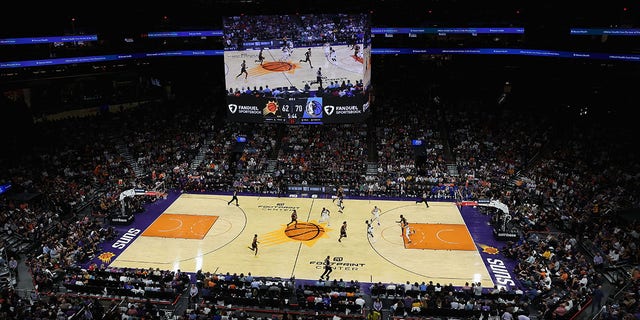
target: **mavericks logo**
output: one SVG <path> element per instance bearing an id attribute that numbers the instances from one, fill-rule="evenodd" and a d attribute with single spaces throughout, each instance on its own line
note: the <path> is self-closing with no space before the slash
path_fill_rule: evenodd
<path id="1" fill-rule="evenodd" d="M 322 116 L 322 107 L 321 103 L 317 100 L 313 100 L 309 97 L 306 107 L 306 113 L 309 117 L 313 118 L 317 118 Z"/>
<path id="2" fill-rule="evenodd" d="M 238 108 L 239 107 L 235 104 L 229 104 L 228 107 L 229 111 L 233 114 L 235 114 Z"/>
<path id="3" fill-rule="evenodd" d="M 324 108 L 325 113 L 328 115 L 332 115 L 334 113 L 335 109 L 336 108 L 332 105 L 325 105 Z"/>

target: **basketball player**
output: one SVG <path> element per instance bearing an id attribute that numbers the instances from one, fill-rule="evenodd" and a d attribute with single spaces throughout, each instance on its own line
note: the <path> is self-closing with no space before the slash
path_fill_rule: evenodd
<path id="1" fill-rule="evenodd" d="M 294 228 L 297 228 L 297 210 L 296 212 L 295 208 L 291 214 L 291 221 L 286 225 L 288 226 L 293 223 L 294 223 Z"/>
<path id="2" fill-rule="evenodd" d="M 421 199 L 416 201 L 416 204 L 423 202 L 424 202 L 427 208 L 429 208 L 429 205 L 427 201 L 427 194 L 425 190 L 422 194 L 422 195 Z"/>
<path id="3" fill-rule="evenodd" d="M 371 221 L 372 224 L 375 220 L 376 221 L 378 226 L 380 226 L 380 215 L 381 209 L 376 206 L 375 205 L 371 212 L 372 216 Z"/>
<path id="4" fill-rule="evenodd" d="M 330 226 L 330 211 L 324 207 L 323 208 L 321 212 L 321 217 L 319 222 L 327 222 L 327 226 Z"/>
<path id="5" fill-rule="evenodd" d="M 340 229 L 340 236 L 338 240 L 338 242 L 341 242 L 341 239 L 347 237 L 347 221 L 344 221 Z"/>
<path id="6" fill-rule="evenodd" d="M 251 246 L 248 248 L 253 251 L 254 251 L 254 255 L 257 255 L 258 251 L 258 243 L 259 243 L 257 234 L 254 234 L 254 235 Z"/>
<path id="7" fill-rule="evenodd" d="M 294 48 L 293 41 L 290 40 L 285 37 L 284 40 L 285 45 L 288 50 L 292 53 Z"/>
<path id="8" fill-rule="evenodd" d="M 404 235 L 406 238 L 408 243 L 412 243 L 411 239 L 411 235 L 416 232 L 414 231 L 416 230 L 411 229 L 408 223 L 406 223 L 404 227 Z"/>
<path id="9" fill-rule="evenodd" d="M 337 204 L 338 210 L 339 213 L 343 213 L 344 206 L 343 201 L 343 197 L 339 197 L 338 200 Z"/>
<path id="10" fill-rule="evenodd" d="M 235 188 L 232 195 L 232 199 L 228 202 L 228 206 L 229 205 L 233 202 L 235 201 L 237 207 L 238 205 L 239 207 L 237 193 L 238 192 L 238 188 Z"/>
<path id="11" fill-rule="evenodd" d="M 354 33 L 353 32 L 350 38 L 349 43 L 348 49 L 354 49 L 357 43 L 357 35 Z"/>
<path id="12" fill-rule="evenodd" d="M 303 60 L 299 60 L 299 62 L 308 62 L 311 68 L 313 68 L 310 58 L 311 56 L 311 48 L 307 48 L 309 49 L 305 52 L 305 59 Z"/>
<path id="13" fill-rule="evenodd" d="M 370 220 L 365 220 L 365 222 L 367 226 L 367 235 L 369 239 L 372 243 L 375 242 L 373 232 L 373 227 L 369 221 Z"/>
<path id="14" fill-rule="evenodd" d="M 408 223 L 406 219 L 403 215 L 400 215 L 400 220 L 395 222 L 400 223 L 401 229 L 401 236 L 403 236 L 405 232 L 405 227 L 408 226 Z"/>
<path id="15" fill-rule="evenodd" d="M 320 278 L 321 279 L 326 277 L 326 280 L 329 280 L 332 269 L 330 260 L 330 256 L 327 256 L 324 261 L 324 271 Z"/>
<path id="16" fill-rule="evenodd" d="M 335 198 L 332 200 L 335 204 L 335 200 L 344 196 L 344 191 L 342 186 L 341 187 L 340 185 L 336 191 L 336 198 Z"/>
<path id="17" fill-rule="evenodd" d="M 247 79 L 248 75 L 248 73 L 246 67 L 246 60 L 243 60 L 242 64 L 241 62 L 241 70 L 239 74 L 235 77 L 237 78 L 243 74 L 245 75 L 245 79 Z"/>
<path id="18" fill-rule="evenodd" d="M 331 46 L 329 49 L 329 57 L 331 61 L 336 62 L 337 60 L 336 52 Z"/>
<path id="19" fill-rule="evenodd" d="M 322 70 L 320 66 L 316 74 L 316 81 L 311 82 L 311 84 L 317 84 L 319 85 L 319 89 L 323 88 L 322 79 Z"/>
<path id="20" fill-rule="evenodd" d="M 263 54 L 264 47 L 263 46 L 260 50 L 258 57 L 258 59 L 254 61 L 257 63 L 258 62 L 259 62 L 261 66 L 262 65 L 264 60 L 265 60 L 265 58 Z"/>
<path id="21" fill-rule="evenodd" d="M 282 56 L 281 61 L 289 61 L 290 58 L 292 54 L 292 49 L 290 49 L 286 44 L 282 49 Z"/>

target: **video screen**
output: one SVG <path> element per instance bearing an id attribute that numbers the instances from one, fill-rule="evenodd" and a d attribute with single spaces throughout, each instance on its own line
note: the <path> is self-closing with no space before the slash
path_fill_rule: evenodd
<path id="1" fill-rule="evenodd" d="M 295 124 L 352 123 L 364 121 L 369 112 L 369 94 L 371 74 L 371 53 L 370 18 L 368 14 L 298 14 L 294 15 L 242 15 L 223 18 L 224 65 L 228 108 L 227 113 L 229 121 Z"/>

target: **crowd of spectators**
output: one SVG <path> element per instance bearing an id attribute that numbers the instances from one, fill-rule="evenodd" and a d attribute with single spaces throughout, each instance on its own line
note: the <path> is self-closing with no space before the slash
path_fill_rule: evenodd
<path id="1" fill-rule="evenodd" d="M 379 101 L 381 114 L 366 123 L 317 126 L 244 125 L 224 122 L 212 113 L 203 112 L 202 101 L 180 101 L 182 109 L 152 105 L 114 115 L 40 123 L 36 128 L 43 133 L 41 141 L 34 141 L 34 152 L 6 160 L 2 179 L 13 182 L 13 192 L 36 192 L 44 195 L 37 201 L 22 204 L 4 196 L 0 213 L 4 230 L 29 239 L 35 248 L 32 253 L 9 252 L 11 256 L 25 260 L 31 269 L 34 282 L 41 293 L 51 292 L 56 308 L 52 313 L 86 310 L 93 301 L 59 296 L 56 285 L 81 263 L 99 254 L 98 244 L 115 236 L 113 228 L 92 214 L 108 215 L 121 211 L 118 194 L 131 187 L 151 188 L 156 181 L 163 181 L 170 189 L 199 192 L 206 191 L 277 192 L 281 184 L 340 184 L 353 192 L 347 196 L 414 197 L 427 189 L 430 198 L 449 198 L 453 189 L 476 199 L 485 198 L 498 199 L 509 206 L 514 221 L 523 236 L 501 249 L 502 253 L 516 260 L 517 288 L 507 288 L 513 300 L 503 298 L 504 303 L 487 288 L 481 298 L 465 296 L 463 288 L 449 294 L 423 294 L 402 296 L 402 309 L 398 301 L 385 307 L 417 315 L 426 309 L 467 306 L 472 310 L 516 313 L 539 309 L 541 317 L 561 319 L 574 314 L 589 301 L 595 290 L 607 280 L 604 276 L 609 269 L 637 267 L 639 254 L 636 242 L 640 234 L 639 225 L 619 220 L 615 214 L 624 209 L 638 207 L 638 161 L 628 150 L 634 149 L 622 128 L 612 129 L 611 124 L 580 119 L 569 125 L 564 118 L 555 122 L 546 117 L 500 110 L 478 112 L 462 107 L 475 103 L 469 100 L 445 107 L 416 98 L 391 95 Z M 617 284 L 622 288 L 619 301 L 608 304 L 604 314 L 609 319 L 619 319 L 637 312 L 637 278 Z M 37 308 L 42 302 L 26 306 L 8 286 L 2 292 L 3 304 L 2 311 L 12 315 L 44 312 Z M 425 141 L 422 149 L 411 146 L 414 139 Z M 376 162 L 377 172 L 367 173 L 367 165 Z M 146 302 L 126 309 L 144 309 Z M 237 143 L 239 135 L 248 138 L 246 143 Z M 87 207 L 91 214 L 80 214 Z"/>
<path id="2" fill-rule="evenodd" d="M 277 159 L 277 169 L 286 180 L 286 184 L 319 185 L 331 185 L 339 181 L 345 181 L 344 185 L 350 189 L 355 189 L 359 179 L 364 176 L 367 156 L 366 133 L 366 125 L 362 124 L 340 124 L 342 125 L 315 127 L 305 126 L 295 126 L 287 127 L 280 143 L 280 148 Z"/>
<path id="3" fill-rule="evenodd" d="M 223 23 L 224 43 L 226 49 L 244 50 L 246 42 L 275 40 L 279 46 L 286 46 L 293 47 L 293 40 L 297 41 L 295 46 L 310 47 L 322 46 L 326 43 L 336 43 L 349 44 L 362 41 L 367 16 L 363 14 L 344 14 L 284 15 L 270 16 L 259 16 L 245 15 L 226 18 Z"/>
<path id="4" fill-rule="evenodd" d="M 349 79 L 341 82 L 335 81 L 330 81 L 320 88 L 314 91 L 308 82 L 302 89 L 295 86 L 285 87 L 278 87 L 272 88 L 267 85 L 261 86 L 234 88 L 229 88 L 227 92 L 227 96 L 240 97 L 271 98 L 300 98 L 313 96 L 336 97 L 343 97 L 350 98 L 358 96 L 364 98 L 366 88 L 362 79 L 353 82 Z"/>

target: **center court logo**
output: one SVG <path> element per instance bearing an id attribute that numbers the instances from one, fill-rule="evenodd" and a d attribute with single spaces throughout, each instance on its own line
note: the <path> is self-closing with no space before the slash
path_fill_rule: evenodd
<path id="1" fill-rule="evenodd" d="M 336 108 L 332 105 L 325 105 L 324 108 L 325 113 L 328 115 L 332 115 L 334 113 L 335 109 Z"/>
<path id="2" fill-rule="evenodd" d="M 294 225 L 287 226 L 284 233 L 288 238 L 299 241 L 311 241 L 319 238 L 323 236 L 326 232 L 324 227 L 320 225 L 314 223 L 304 222 L 300 222 Z"/>
<path id="3" fill-rule="evenodd" d="M 235 114 L 238 109 L 238 106 L 235 104 L 229 104 L 228 107 L 229 111 L 233 114 Z"/>
<path id="4" fill-rule="evenodd" d="M 299 222 L 296 224 L 283 225 L 281 229 L 274 230 L 263 235 L 261 242 L 263 246 L 272 246 L 292 242 L 299 242 L 309 247 L 314 246 L 316 242 L 323 238 L 328 238 L 328 234 L 332 229 L 327 227 L 325 223 L 319 223 L 315 221 L 310 221 L 308 222 Z"/>

